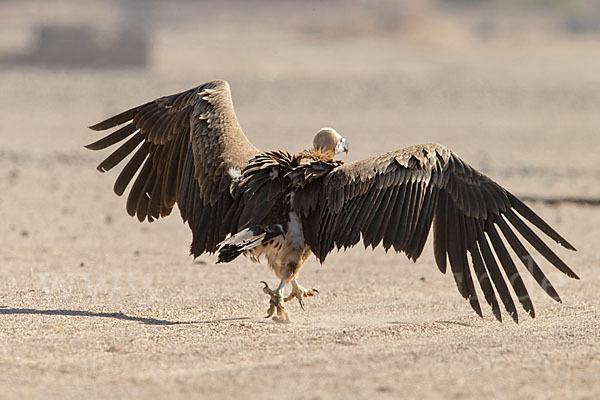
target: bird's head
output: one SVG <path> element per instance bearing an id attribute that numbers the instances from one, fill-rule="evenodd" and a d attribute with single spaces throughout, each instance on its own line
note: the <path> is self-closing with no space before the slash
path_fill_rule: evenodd
<path id="1" fill-rule="evenodd" d="M 347 140 L 344 138 L 332 128 L 322 128 L 315 136 L 313 142 L 313 147 L 315 150 L 328 151 L 332 151 L 336 155 L 342 152 L 348 154 L 349 148 Z"/>

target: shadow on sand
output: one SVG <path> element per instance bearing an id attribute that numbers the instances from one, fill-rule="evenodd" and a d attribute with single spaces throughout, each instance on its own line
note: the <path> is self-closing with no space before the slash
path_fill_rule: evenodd
<path id="1" fill-rule="evenodd" d="M 90 317 L 111 318 L 129 321 L 138 322 L 149 325 L 175 325 L 198 324 L 207 324 L 231 321 L 249 320 L 249 317 L 239 317 L 200 321 L 172 321 L 153 318 L 141 317 L 127 315 L 120 312 L 114 313 L 98 312 L 94 312 L 79 310 L 66 310 L 62 309 L 50 310 L 43 310 L 23 308 L 9 308 L 5 306 L 0 306 L 0 315 L 58 315 L 65 316 Z"/>
<path id="2" fill-rule="evenodd" d="M 457 321 L 441 320 L 436 320 L 434 321 L 429 321 L 425 323 L 428 323 L 450 325 L 454 325 L 466 327 L 474 327 L 476 326 L 468 323 L 466 323 Z M 421 325 L 424 323 L 401 322 L 403 321 L 390 321 L 389 324 L 394 325 Z M 1 315 L 1 311 L 0 309 L 0 313 Z"/>

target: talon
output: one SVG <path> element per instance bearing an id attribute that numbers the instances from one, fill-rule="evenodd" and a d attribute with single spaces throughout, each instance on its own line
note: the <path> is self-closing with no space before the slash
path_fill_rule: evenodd
<path id="1" fill-rule="evenodd" d="M 263 289 L 263 292 L 270 295 L 272 294 L 272 290 L 271 290 L 268 285 L 265 281 L 261 281 L 259 282 L 265 285 Z"/>
<path id="2" fill-rule="evenodd" d="M 319 290 L 315 288 L 309 289 L 304 288 L 295 280 L 291 280 L 292 288 L 291 293 L 285 298 L 283 291 L 286 282 L 283 278 L 279 285 L 275 290 L 272 290 L 265 281 L 259 281 L 264 285 L 263 292 L 270 296 L 270 305 L 265 318 L 269 318 L 273 316 L 273 320 L 280 322 L 290 322 L 289 314 L 282 303 L 295 299 L 297 299 L 302 310 L 305 311 L 304 298 L 314 296 L 319 293 Z"/>
<path id="3" fill-rule="evenodd" d="M 292 300 L 294 298 L 298 299 L 301 308 L 304 310 L 304 297 L 311 297 L 315 295 L 315 294 L 320 292 L 314 288 L 310 289 L 306 289 L 301 286 L 297 281 L 293 280 L 292 285 L 293 289 L 289 296 L 284 299 L 285 302 Z"/>
<path id="4" fill-rule="evenodd" d="M 265 281 L 259 281 L 264 285 L 263 292 L 270 296 L 270 305 L 267 311 L 267 316 L 264 318 L 270 318 L 276 311 L 276 316 L 273 317 L 273 319 L 279 322 L 290 322 L 289 314 L 283 305 L 284 287 L 286 282 L 283 278 L 278 287 L 274 290 L 270 289 L 268 285 Z"/>
<path id="5" fill-rule="evenodd" d="M 267 312 L 267 316 L 264 318 L 270 318 L 273 314 L 274 313 L 276 308 L 274 304 L 271 304 Z"/>

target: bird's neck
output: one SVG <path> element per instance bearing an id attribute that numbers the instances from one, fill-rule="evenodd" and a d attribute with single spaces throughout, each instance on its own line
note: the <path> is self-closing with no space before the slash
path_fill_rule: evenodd
<path id="1" fill-rule="evenodd" d="M 315 161 L 321 161 L 325 162 L 334 160 L 335 153 L 331 150 L 324 150 L 320 148 L 313 148 L 311 149 L 302 151 L 299 155 L 299 161 L 305 159 Z"/>

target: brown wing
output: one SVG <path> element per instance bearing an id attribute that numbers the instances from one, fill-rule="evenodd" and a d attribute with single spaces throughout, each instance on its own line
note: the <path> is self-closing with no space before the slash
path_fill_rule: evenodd
<path id="1" fill-rule="evenodd" d="M 214 252 L 218 243 L 233 229 L 229 226 L 222 226 L 221 221 L 234 202 L 229 190 L 232 170 L 243 170 L 247 163 L 258 151 L 248 140 L 242 131 L 235 116 L 228 82 L 217 80 L 177 94 L 160 98 L 126 111 L 90 127 L 97 132 L 119 126 L 117 130 L 86 147 L 92 150 L 99 150 L 121 142 L 125 142 L 97 166 L 100 172 L 108 171 L 133 154 L 118 176 L 114 185 L 115 194 L 122 195 L 131 181 L 134 180 L 127 199 L 127 212 L 141 221 L 154 219 L 168 215 L 177 202 L 182 217 L 189 225 L 194 235 L 191 252 L 196 256 L 206 251 Z"/>
<path id="2" fill-rule="evenodd" d="M 514 231 L 515 230 L 556 268 L 574 279 L 578 277 L 531 229 L 523 219 L 528 221 L 548 236 L 568 249 L 575 250 L 571 245 L 521 201 L 486 176 L 471 167 L 443 146 L 434 143 L 412 147 L 344 165 L 332 171 L 321 184 L 321 191 L 311 196 L 299 196 L 303 199 L 297 208 L 301 210 L 305 239 L 321 262 L 335 248 L 354 246 L 362 238 L 365 246 L 377 247 L 381 242 L 386 250 L 391 249 L 404 252 L 415 261 L 421 253 L 433 222 L 435 259 L 440 270 L 445 273 L 448 258 L 459 291 L 469 302 L 478 315 L 482 315 L 473 282 L 473 273 L 496 317 L 501 321 L 501 315 L 492 284 L 508 312 L 518 321 L 517 311 L 501 269 L 525 310 L 533 317 L 534 311 L 528 292 L 504 243 L 507 242 L 540 286 L 555 300 L 560 301 L 560 297 Z M 467 259 L 467 251 L 471 256 L 472 272 Z M 504 237 L 502 241 L 499 230 Z"/>

